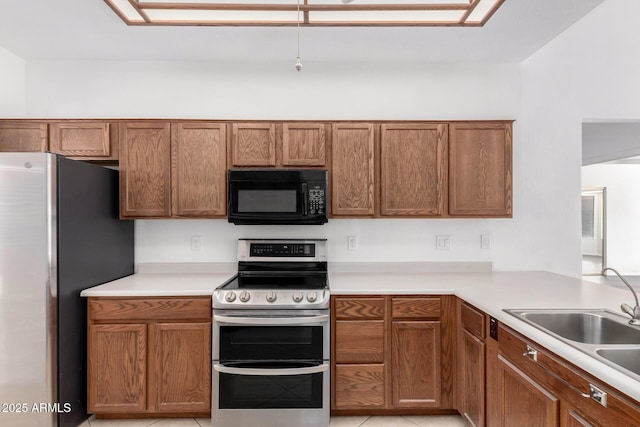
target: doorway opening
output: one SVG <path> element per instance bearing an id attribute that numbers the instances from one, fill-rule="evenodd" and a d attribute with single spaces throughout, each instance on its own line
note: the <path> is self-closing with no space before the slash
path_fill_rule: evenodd
<path id="1" fill-rule="evenodd" d="M 581 193 L 582 229 L 582 275 L 600 275 L 603 269 L 607 266 L 606 259 L 606 188 L 602 187 L 600 188 L 583 188 Z"/>

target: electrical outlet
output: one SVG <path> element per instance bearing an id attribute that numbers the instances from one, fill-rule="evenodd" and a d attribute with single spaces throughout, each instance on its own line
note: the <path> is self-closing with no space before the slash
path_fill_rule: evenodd
<path id="1" fill-rule="evenodd" d="M 347 239 L 347 247 L 348 251 L 356 251 L 358 248 L 358 237 L 356 236 L 348 236 Z"/>
<path id="2" fill-rule="evenodd" d="M 484 249 L 491 249 L 492 245 L 492 241 L 491 236 L 490 234 L 482 234 L 481 237 L 481 248 Z"/>
<path id="3" fill-rule="evenodd" d="M 200 236 L 191 236 L 191 251 L 201 251 L 202 243 L 202 237 Z"/>
<path id="4" fill-rule="evenodd" d="M 440 235 L 436 236 L 436 249 L 439 250 L 450 250 L 451 246 L 451 237 L 448 235 Z"/>

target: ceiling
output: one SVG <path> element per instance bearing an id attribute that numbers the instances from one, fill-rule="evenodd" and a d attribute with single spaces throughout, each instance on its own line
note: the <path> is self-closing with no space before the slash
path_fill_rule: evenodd
<path id="1" fill-rule="evenodd" d="M 296 52 L 296 29 L 292 27 L 144 27 L 126 26 L 103 0 L 1 0 L 0 5 L 0 45 L 24 59 L 84 59 L 125 60 L 239 61 L 257 64 L 261 61 L 291 61 Z M 404 62 L 408 64 L 430 62 L 468 62 L 505 63 L 520 62 L 582 17 L 605 0 L 507 0 L 484 27 L 320 27 L 301 28 L 301 55 L 303 60 L 340 62 Z"/>

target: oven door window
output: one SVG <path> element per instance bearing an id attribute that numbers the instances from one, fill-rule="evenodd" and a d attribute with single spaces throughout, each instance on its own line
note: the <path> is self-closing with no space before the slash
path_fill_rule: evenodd
<path id="1" fill-rule="evenodd" d="M 231 183 L 230 190 L 231 213 L 241 216 L 245 215 L 250 217 L 258 214 L 267 215 L 275 215 L 296 217 L 302 215 L 302 201 L 300 196 L 301 192 L 300 185 L 296 183 L 286 183 L 267 182 L 263 183 Z"/>
<path id="2" fill-rule="evenodd" d="M 301 408 L 322 408 L 323 382 L 323 375 L 329 372 L 295 375 L 248 375 L 224 373 L 219 372 L 219 409 L 256 409 Z M 287 364 L 267 362 L 263 363 L 236 363 L 227 365 L 241 371 L 244 368 L 274 370 L 306 367 L 310 365 L 291 363 Z"/>
<path id="3" fill-rule="evenodd" d="M 230 361 L 265 360 L 323 360 L 323 326 L 219 326 L 219 341 L 220 361 L 224 363 Z"/>

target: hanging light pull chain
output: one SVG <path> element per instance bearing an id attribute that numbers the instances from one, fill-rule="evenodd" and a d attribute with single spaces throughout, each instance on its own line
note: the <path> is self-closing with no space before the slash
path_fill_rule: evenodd
<path id="1" fill-rule="evenodd" d="M 303 68 L 300 57 L 300 0 L 297 0 L 297 58 L 296 62 L 295 67 L 298 72 Z"/>

